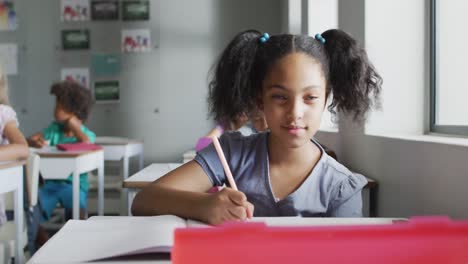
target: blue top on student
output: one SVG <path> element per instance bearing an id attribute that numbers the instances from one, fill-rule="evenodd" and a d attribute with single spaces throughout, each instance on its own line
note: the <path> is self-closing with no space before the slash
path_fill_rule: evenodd
<path id="1" fill-rule="evenodd" d="M 362 217 L 362 207 L 361 190 L 367 183 L 366 177 L 353 173 L 328 155 L 316 141 L 312 140 L 322 152 L 320 159 L 311 172 L 298 188 L 288 196 L 281 200 L 274 197 L 270 182 L 268 151 L 268 140 L 269 132 L 259 133 L 244 137 L 238 132 L 229 132 L 220 137 L 220 142 L 236 183 L 239 190 L 245 193 L 248 201 L 255 206 L 254 216 L 318 216 L 341 217 Z M 221 186 L 228 183 L 221 163 L 212 144 L 197 153 L 195 161 L 198 162 L 210 179 L 214 186 Z"/>
<path id="2" fill-rule="evenodd" d="M 73 136 L 69 137 L 65 135 L 64 130 L 64 124 L 57 122 L 52 122 L 48 127 L 43 130 L 43 136 L 45 140 L 49 140 L 49 146 L 55 146 L 59 144 L 70 143 L 74 143 L 78 142 L 77 137 Z M 89 188 L 88 177 L 88 173 L 81 173 L 80 176 L 80 189 L 87 192 Z M 94 143 L 96 137 L 95 133 L 88 129 L 85 125 L 81 125 L 81 130 L 89 139 L 90 143 Z M 72 184 L 72 175 L 70 175 L 65 181 Z M 55 182 L 58 180 L 51 180 Z M 46 180 L 47 183 L 49 180 Z"/>
<path id="3" fill-rule="evenodd" d="M 79 142 L 94 143 L 96 135 L 83 124 L 88 118 L 93 100 L 89 89 L 85 88 L 80 84 L 73 81 L 63 81 L 52 85 L 50 93 L 56 96 L 54 112 L 54 121 L 45 129 L 41 132 L 36 133 L 27 139 L 30 147 L 41 148 L 47 145 L 54 146 L 58 144 Z M 72 176 L 64 175 L 69 177 L 64 180 L 46 180 L 45 184 L 41 187 L 39 194 L 39 199 L 44 215 L 44 220 L 49 218 L 58 202 L 68 210 L 72 210 L 73 191 Z M 80 188 L 79 201 L 83 214 L 80 215 L 84 216 L 87 204 L 87 194 L 89 187 L 87 173 L 80 174 Z"/>

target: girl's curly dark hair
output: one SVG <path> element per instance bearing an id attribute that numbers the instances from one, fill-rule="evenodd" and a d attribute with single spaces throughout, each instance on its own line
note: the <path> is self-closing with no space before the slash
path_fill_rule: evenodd
<path id="1" fill-rule="evenodd" d="M 209 107 L 210 113 L 219 122 L 226 122 L 243 113 L 248 113 L 254 111 L 258 101 L 258 97 L 261 93 L 262 83 L 271 68 L 278 60 L 291 53 L 296 52 L 307 54 L 319 62 L 327 83 L 326 94 L 334 96 L 328 110 L 334 114 L 338 111 L 352 115 L 355 121 L 365 121 L 367 112 L 374 106 L 379 106 L 379 96 L 381 91 L 382 79 L 369 60 L 365 51 L 359 43 L 343 30 L 332 29 L 324 32 L 322 36 L 325 40 L 324 44 L 309 36 L 285 34 L 271 36 L 265 43 L 260 42 L 261 32 L 254 30 L 247 30 L 236 35 L 223 52 L 213 70 L 213 74 L 209 86 Z"/>
<path id="2" fill-rule="evenodd" d="M 209 112 L 213 115 L 215 120 L 222 124 L 227 124 L 243 114 L 247 113 L 246 109 L 251 109 L 254 103 L 247 99 L 252 92 L 251 82 L 250 78 L 253 66 L 253 61 L 256 55 L 259 39 L 261 33 L 255 30 L 248 30 L 237 35 L 230 43 L 222 54 L 217 63 L 212 70 L 213 74 L 212 79 L 209 84 Z"/>
<path id="3" fill-rule="evenodd" d="M 56 100 L 64 107 L 66 111 L 70 112 L 77 116 L 81 121 L 86 121 L 89 115 L 93 102 L 91 94 L 89 90 L 80 84 L 76 82 L 72 81 L 64 81 L 53 84 L 51 87 L 50 94 L 56 95 Z"/>
<path id="4" fill-rule="evenodd" d="M 383 81 L 381 77 L 376 70 L 368 58 L 366 51 L 357 41 L 344 31 L 335 29 L 326 31 L 321 35 L 326 39 L 325 48 L 329 57 L 330 77 L 329 90 L 333 91 L 333 100 L 328 109 L 335 114 L 335 109 L 342 112 L 352 114 L 354 120 L 361 121 L 365 121 L 368 112 L 372 107 L 379 108 L 381 107 L 379 98 Z"/>

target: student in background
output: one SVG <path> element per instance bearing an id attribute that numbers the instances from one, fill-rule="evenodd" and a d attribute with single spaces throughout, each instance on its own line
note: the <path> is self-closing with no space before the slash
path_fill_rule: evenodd
<path id="1" fill-rule="evenodd" d="M 194 159 L 169 173 L 138 193 L 132 206 L 132 214 L 137 215 L 153 215 L 172 214 L 213 224 L 246 219 L 252 215 L 257 216 L 295 216 L 360 217 L 362 213 L 361 191 L 367 182 L 364 176 L 353 173 L 328 155 L 313 138 L 319 127 L 329 94 L 334 93 L 329 110 L 333 113 L 337 111 L 351 115 L 356 122 L 364 121 L 368 111 L 379 98 L 382 80 L 370 62 L 364 49 L 348 34 L 340 30 L 329 30 L 315 37 L 285 34 L 272 36 L 251 30 L 238 34 L 224 51 L 217 65 L 215 74 L 210 84 L 210 108 L 216 120 L 226 120 L 240 113 L 249 112 L 257 107 L 263 111 L 269 131 L 245 137 L 236 132 L 222 134 L 220 142 L 239 191 L 227 188 L 211 195 L 205 192 L 213 186 L 229 185 L 213 144 L 200 151 Z"/>
<path id="2" fill-rule="evenodd" d="M 31 147 L 40 148 L 46 145 L 54 146 L 58 144 L 79 142 L 94 143 L 96 135 L 84 125 L 89 115 L 92 104 L 92 99 L 90 91 L 79 84 L 71 81 L 63 81 L 52 85 L 50 93 L 56 97 L 54 116 L 55 120 L 46 128 L 41 132 L 36 133 L 29 138 L 28 142 Z M 58 202 L 67 210 L 67 215 L 71 215 L 73 195 L 72 180 L 72 174 L 65 180 L 46 180 L 39 192 L 39 200 L 44 217 L 43 221 L 49 219 Z M 87 173 L 80 174 L 80 218 L 84 219 L 86 215 L 87 195 L 89 186 Z M 40 229 L 38 236 L 41 240 L 47 240 L 44 238 L 44 230 Z"/>
<path id="3" fill-rule="evenodd" d="M 29 152 L 26 140 L 24 136 L 17 126 L 19 126 L 16 114 L 13 108 L 9 105 L 8 90 L 8 84 L 7 77 L 1 64 L 0 65 L 0 161 L 8 161 L 24 159 L 28 157 Z M 6 219 L 3 195 L 0 193 L 0 226 L 5 223 Z"/>

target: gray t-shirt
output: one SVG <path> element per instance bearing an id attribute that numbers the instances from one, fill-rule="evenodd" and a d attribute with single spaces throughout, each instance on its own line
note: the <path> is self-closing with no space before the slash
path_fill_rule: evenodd
<path id="1" fill-rule="evenodd" d="M 246 194 L 247 198 L 255 207 L 254 216 L 299 216 L 309 217 L 316 216 L 339 217 L 362 217 L 362 203 L 361 190 L 367 183 L 366 177 L 353 173 L 328 155 L 316 141 L 312 140 L 321 150 L 322 156 L 306 179 L 293 193 L 281 200 L 276 199 L 273 195 L 270 181 L 268 147 L 268 140 L 269 132 L 258 133 L 245 137 L 238 132 L 226 132 L 220 137 L 220 142 L 236 183 L 239 190 Z M 222 165 L 217 155 L 213 143 L 198 152 L 195 161 L 202 167 L 214 186 L 228 185 Z"/>

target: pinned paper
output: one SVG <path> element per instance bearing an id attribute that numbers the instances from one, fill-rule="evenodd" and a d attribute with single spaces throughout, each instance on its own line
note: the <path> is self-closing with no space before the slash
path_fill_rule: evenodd
<path id="1" fill-rule="evenodd" d="M 65 50 L 83 50 L 90 49 L 90 33 L 88 29 L 76 29 L 71 30 L 62 30 L 61 34 L 62 42 L 62 48 Z"/>
<path id="2" fill-rule="evenodd" d="M 150 1 L 148 0 L 127 0 L 122 3 L 122 19 L 125 21 L 149 20 L 150 16 Z"/>
<path id="3" fill-rule="evenodd" d="M 15 10 L 13 1 L 11 0 L 0 0 L 0 30 L 16 30 L 17 28 L 17 15 Z"/>
<path id="4" fill-rule="evenodd" d="M 151 51 L 151 34 L 149 29 L 139 29 L 135 30 L 122 30 L 122 52 L 146 52 Z"/>
<path id="5" fill-rule="evenodd" d="M 92 56 L 92 66 L 93 76 L 97 77 L 110 76 L 115 76 L 120 74 L 120 69 L 121 63 L 120 56 L 116 54 L 96 54 Z"/>
<path id="6" fill-rule="evenodd" d="M 94 87 L 94 93 L 96 102 L 118 102 L 120 98 L 119 87 L 119 82 L 117 81 L 96 81 Z"/>
<path id="7" fill-rule="evenodd" d="M 119 16 L 119 2 L 116 0 L 97 0 L 91 2 L 91 16 L 92 20 L 118 20 Z"/>
<path id="8" fill-rule="evenodd" d="M 3 66 L 7 75 L 14 75 L 18 74 L 18 48 L 16 44 L 0 44 L 0 62 Z"/>
<path id="9" fill-rule="evenodd" d="M 61 17 L 62 21 L 85 21 L 89 20 L 90 16 L 90 4 L 89 0 L 61 0 Z"/>
<path id="10" fill-rule="evenodd" d="M 79 83 L 84 86 L 84 87 L 89 89 L 89 81 L 90 83 L 89 74 L 89 69 L 87 68 L 63 68 L 61 72 L 61 80 L 64 81 L 74 81 Z"/>

